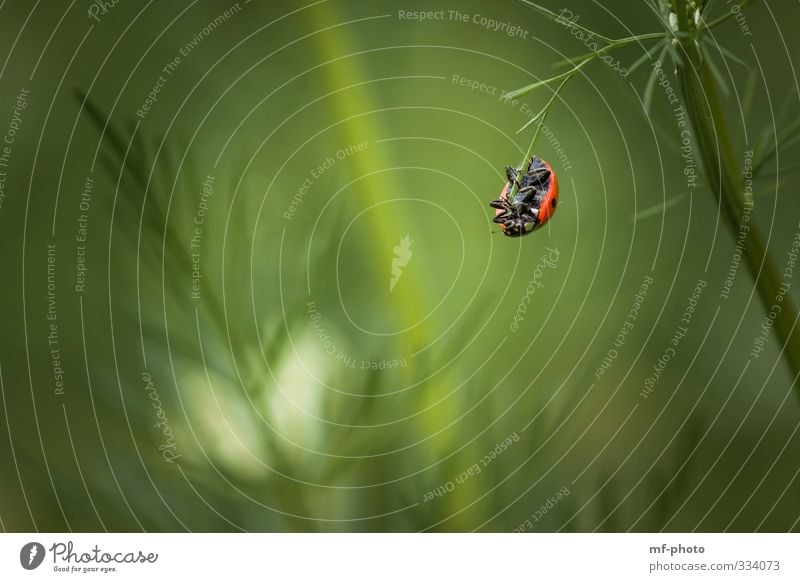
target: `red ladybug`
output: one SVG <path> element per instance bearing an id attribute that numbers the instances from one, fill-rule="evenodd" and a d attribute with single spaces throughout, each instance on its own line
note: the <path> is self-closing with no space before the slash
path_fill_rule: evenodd
<path id="1" fill-rule="evenodd" d="M 559 188 L 556 175 L 549 164 L 534 155 L 530 161 L 526 171 L 518 182 L 519 171 L 510 166 L 506 168 L 507 182 L 498 199 L 492 201 L 488 204 L 497 210 L 493 221 L 498 223 L 503 234 L 512 237 L 524 236 L 543 226 L 551 217 L 555 211 L 558 201 Z M 509 194 L 515 184 L 518 190 L 510 201 Z"/>

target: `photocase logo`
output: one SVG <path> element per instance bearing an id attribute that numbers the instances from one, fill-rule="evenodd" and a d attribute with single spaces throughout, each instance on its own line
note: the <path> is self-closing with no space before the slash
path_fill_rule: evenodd
<path id="1" fill-rule="evenodd" d="M 407 266 L 411 259 L 413 254 L 410 247 L 413 242 L 407 233 L 400 241 L 399 245 L 394 247 L 393 250 L 395 256 L 392 260 L 392 276 L 390 282 L 390 293 L 392 292 L 403 273 L 403 267 Z"/>
<path id="2" fill-rule="evenodd" d="M 33 570 L 40 566 L 45 557 L 45 549 L 43 545 L 37 542 L 30 542 L 23 546 L 20 552 L 20 562 L 23 568 L 27 570 Z"/>

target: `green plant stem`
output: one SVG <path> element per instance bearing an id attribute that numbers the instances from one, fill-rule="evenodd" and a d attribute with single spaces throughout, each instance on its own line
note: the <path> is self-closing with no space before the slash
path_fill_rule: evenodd
<path id="1" fill-rule="evenodd" d="M 574 74 L 578 72 L 575 69 L 570 75 L 565 77 L 543 109 L 520 129 L 517 133 L 521 132 L 538 119 L 538 123 L 531 142 L 519 167 L 519 172 L 524 173 L 528 166 L 528 162 L 531 157 L 545 120 L 548 114 L 560 92 L 569 81 Z M 515 182 L 512 186 L 509 196 L 513 198 L 513 195 L 519 190 L 519 184 Z"/>
<path id="2" fill-rule="evenodd" d="M 594 51 L 575 57 L 570 57 L 557 62 L 552 66 L 556 67 L 568 64 L 574 64 L 575 61 L 580 61 L 584 59 L 591 59 L 599 57 L 604 53 L 636 43 L 641 43 L 645 41 L 659 39 L 661 40 L 673 38 L 662 32 L 643 34 L 610 41 L 610 42 Z"/>
<path id="3" fill-rule="evenodd" d="M 542 16 L 552 21 L 563 25 L 565 21 L 561 18 L 560 14 L 556 13 L 549 9 L 528 0 L 518 0 L 518 2 Z M 608 43 L 613 42 L 613 39 L 600 35 L 574 22 L 569 25 L 604 42 Z"/>
<path id="4" fill-rule="evenodd" d="M 742 212 L 744 188 L 715 84 L 707 65 L 692 38 L 683 38 L 680 42 L 686 59 L 678 67 L 678 78 L 688 117 L 695 132 L 695 138 L 708 183 L 722 210 L 722 216 L 732 235 L 737 236 Z M 751 221 L 747 242 L 743 250 L 746 265 L 756 284 L 756 288 L 765 311 L 769 313 L 780 292 L 781 276 L 766 246 L 759 228 Z M 795 325 L 797 310 L 789 295 L 785 295 L 773 325 L 783 348 L 782 354 L 794 379 L 800 372 L 800 331 Z M 685 0 L 672 0 L 673 9 L 678 16 L 679 29 L 689 31 Z M 798 396 L 800 391 L 795 383 Z"/>
<path id="5" fill-rule="evenodd" d="M 556 90 L 553 95 L 543 109 L 533 118 L 520 129 L 517 133 L 519 133 L 525 129 L 538 118 L 538 122 L 536 130 L 523 160 L 523 166 L 526 164 L 532 153 L 544 122 L 555 100 L 563 88 L 571 77 L 566 77 Z"/>
<path id="6" fill-rule="evenodd" d="M 709 29 L 713 28 L 724 22 L 739 12 L 735 12 L 732 8 L 724 15 L 719 17 L 706 25 L 706 28 Z M 753 0 L 744 0 L 738 4 L 739 11 L 750 3 Z"/>

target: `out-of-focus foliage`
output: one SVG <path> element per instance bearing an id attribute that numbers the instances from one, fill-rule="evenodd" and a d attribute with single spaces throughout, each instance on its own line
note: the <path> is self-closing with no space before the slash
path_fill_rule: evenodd
<path id="1" fill-rule="evenodd" d="M 5 132 L 22 89 L 29 89 L 2 189 L 2 414 L 0 418 L 0 517 L 4 530 L 508 531 L 797 530 L 800 511 L 798 401 L 772 335 L 757 359 L 750 356 L 766 315 L 742 266 L 724 292 L 736 250 L 709 195 L 688 189 L 679 123 L 665 85 L 653 84 L 651 114 L 641 106 L 653 64 L 648 60 L 627 78 L 601 60 L 583 68 L 557 98 L 535 151 L 558 171 L 562 204 L 547 228 L 521 240 L 492 235 L 490 201 L 504 185 L 504 166 L 520 161 L 531 135 L 515 133 L 553 94 L 534 93 L 505 104 L 500 94 L 556 74 L 551 64 L 588 50 L 573 28 L 543 19 L 514 2 L 402 3 L 331 0 L 312 4 L 264 2 L 120 3 L 93 19 L 82 9 L 7 1 L 0 15 L 0 133 Z M 799 43 L 788 27 L 800 16 L 797 6 L 755 3 L 740 18 L 714 29 L 713 38 L 749 65 L 733 65 L 723 52 L 717 64 L 731 87 L 728 106 L 742 163 L 750 150 L 767 151 L 774 166 L 757 185 L 754 216 L 783 270 L 799 227 L 791 141 L 769 151 L 774 119 L 797 119 L 800 102 L 792 65 Z M 614 38 L 660 30 L 647 1 L 625 7 L 575 0 L 566 16 Z M 649 47 L 629 46 L 613 55 L 630 67 Z M 747 100 L 753 103 L 748 118 L 736 114 Z M 64 388 L 55 386 L 55 356 Z"/>

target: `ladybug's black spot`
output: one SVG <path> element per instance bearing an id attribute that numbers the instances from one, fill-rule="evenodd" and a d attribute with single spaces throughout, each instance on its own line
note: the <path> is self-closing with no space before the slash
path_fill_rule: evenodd
<path id="1" fill-rule="evenodd" d="M 557 200 L 555 199 L 553 199 L 552 202 L 552 207 L 555 208 L 557 204 Z"/>

